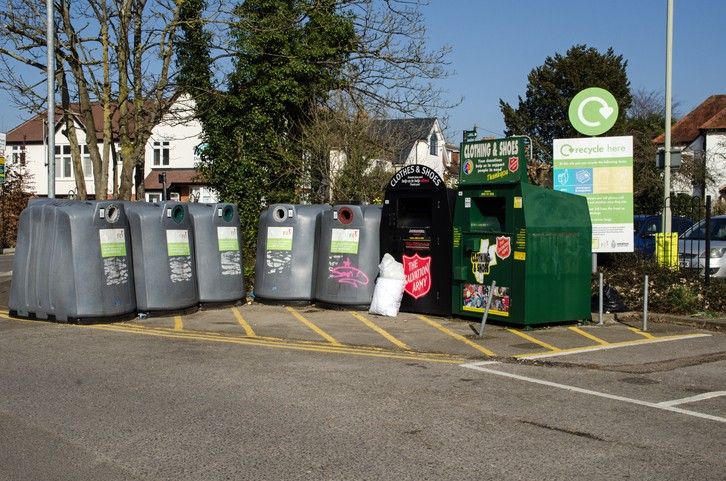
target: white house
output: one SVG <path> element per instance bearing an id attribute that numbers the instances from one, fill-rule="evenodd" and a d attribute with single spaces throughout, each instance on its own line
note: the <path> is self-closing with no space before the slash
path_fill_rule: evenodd
<path id="1" fill-rule="evenodd" d="M 378 143 L 381 148 L 389 154 L 381 158 L 372 158 L 369 162 L 369 170 L 377 166 L 393 173 L 406 165 L 415 164 L 425 165 L 433 170 L 444 179 L 447 170 L 451 167 L 451 159 L 440 123 L 437 118 L 413 118 L 411 119 L 375 119 L 370 122 L 369 133 L 371 140 Z M 329 181 L 328 198 L 332 196 L 337 177 L 347 160 L 347 155 L 344 149 L 337 148 L 329 151 Z"/>
<path id="2" fill-rule="evenodd" d="M 445 170 L 451 163 L 446 146 L 446 141 L 440 123 L 437 118 L 415 118 L 411 119 L 377 119 L 371 121 L 371 127 L 374 136 L 389 146 L 393 157 L 384 159 L 375 159 L 379 162 L 384 161 L 389 168 L 397 170 L 406 165 L 415 164 L 425 165 L 433 170 L 443 178 Z"/>
<path id="3" fill-rule="evenodd" d="M 196 178 L 196 150 L 200 143 L 202 128 L 200 123 L 190 115 L 193 105 L 189 99 L 180 99 L 161 122 L 153 128 L 145 150 L 144 182 L 147 200 L 160 200 L 162 187 L 158 180 L 159 173 L 166 172 L 168 191 L 172 199 L 216 202 L 216 194 Z M 32 177 L 32 190 L 40 197 L 48 194 L 47 149 L 45 138 L 46 122 L 46 113 L 41 113 L 7 132 L 6 156 L 9 163 L 24 163 Z M 58 111 L 56 115 L 55 138 L 55 193 L 58 198 L 71 197 L 75 194 L 76 184 L 72 167 L 70 144 Z M 86 136 L 80 125 L 76 122 L 78 142 L 81 147 L 86 190 L 89 196 L 95 195 L 91 163 L 86 144 Z M 119 182 L 121 167 L 120 161 L 115 160 L 109 168 L 109 193 L 113 190 L 114 178 Z M 102 136 L 102 109 L 100 103 L 93 106 L 100 147 Z M 118 151 L 118 142 L 113 150 Z"/>
<path id="4" fill-rule="evenodd" d="M 706 181 L 706 194 L 711 196 L 715 203 L 720 196 L 726 201 L 726 95 L 714 95 L 709 97 L 692 111 L 679 120 L 672 128 L 671 133 L 672 148 L 680 150 L 684 159 L 695 158 L 705 160 L 707 171 L 711 180 Z M 702 180 L 687 179 L 676 170 L 673 176 L 673 191 L 686 193 L 696 196 L 702 196 Z M 660 135 L 653 141 L 660 146 L 664 146 L 664 135 Z"/>

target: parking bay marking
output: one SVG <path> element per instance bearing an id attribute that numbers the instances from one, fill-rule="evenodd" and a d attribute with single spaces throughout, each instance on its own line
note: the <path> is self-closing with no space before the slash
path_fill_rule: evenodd
<path id="1" fill-rule="evenodd" d="M 595 351 L 650 344 L 706 337 L 711 337 L 712 334 L 700 333 L 690 334 L 667 336 L 660 336 L 653 339 L 642 339 L 612 343 L 605 345 L 598 345 L 567 349 L 563 349 L 559 351 L 553 352 L 526 354 L 520 354 L 513 356 L 518 359 L 527 359 L 531 360 L 577 354 Z"/>
<path id="2" fill-rule="evenodd" d="M 656 337 L 649 333 L 641 330 L 635 327 L 628 327 L 629 330 L 642 336 L 648 339 L 655 339 Z"/>
<path id="3" fill-rule="evenodd" d="M 409 346 L 392 335 L 372 321 L 364 316 L 358 313 L 353 311 L 349 311 L 350 314 L 357 319 L 395 345 L 400 348 L 408 351 L 411 350 Z"/>
<path id="4" fill-rule="evenodd" d="M 310 321 L 292 307 L 285 308 L 297 319 L 306 326 L 322 337 L 330 343 L 334 345 L 342 345 L 337 340 L 317 326 L 317 325 Z"/>
<path id="5" fill-rule="evenodd" d="M 249 337 L 257 337 L 256 334 L 251 326 L 244 318 L 238 308 L 235 306 L 231 308 L 231 309 L 238 323 L 244 328 L 245 334 Z"/>
<path id="6" fill-rule="evenodd" d="M 714 391 L 679 399 L 657 403 L 661 406 L 673 406 L 681 404 L 690 403 L 709 399 L 722 396 L 726 396 L 726 391 Z"/>
<path id="7" fill-rule="evenodd" d="M 568 331 L 569 330 L 589 339 L 601 345 L 606 346 L 610 344 L 610 343 L 591 334 L 577 327 L 568 327 Z"/>
<path id="8" fill-rule="evenodd" d="M 494 352 L 471 341 L 463 336 L 452 331 L 448 329 L 439 323 L 422 315 L 417 315 L 417 317 L 431 326 L 455 339 L 466 344 L 480 352 L 490 357 L 497 356 Z"/>
<path id="9" fill-rule="evenodd" d="M 507 328 L 506 330 L 518 336 L 538 345 L 555 352 L 561 351 L 561 349 L 542 341 L 531 336 L 525 333 L 515 329 Z"/>
<path id="10" fill-rule="evenodd" d="M 539 379 L 515 374 L 488 368 L 483 366 L 489 365 L 500 364 L 496 361 L 488 361 L 462 364 L 459 366 L 495 375 L 547 386 L 565 390 L 633 404 L 697 417 L 710 420 L 726 423 L 726 418 L 721 417 L 678 408 L 668 404 L 673 401 L 662 403 L 655 403 L 601 392 Z"/>

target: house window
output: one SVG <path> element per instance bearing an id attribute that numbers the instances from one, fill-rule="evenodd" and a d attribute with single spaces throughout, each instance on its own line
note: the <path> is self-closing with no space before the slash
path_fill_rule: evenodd
<path id="1" fill-rule="evenodd" d="M 71 151 L 70 145 L 55 145 L 55 175 L 57 179 L 72 179 L 73 175 Z"/>
<path id="2" fill-rule="evenodd" d="M 85 178 L 93 178 L 93 168 L 90 155 L 89 149 L 87 145 L 82 145 L 82 163 L 84 175 Z"/>
<path id="3" fill-rule="evenodd" d="M 25 149 L 21 146 L 12 146 L 10 162 L 15 165 L 25 165 L 26 161 L 26 154 Z"/>
<path id="4" fill-rule="evenodd" d="M 431 135 L 430 142 L 430 155 L 437 156 L 438 156 L 438 137 L 435 133 Z"/>
<path id="5" fill-rule="evenodd" d="M 154 153 L 153 164 L 155 166 L 169 166 L 169 141 L 164 142 L 153 142 Z"/>
<path id="6" fill-rule="evenodd" d="M 147 201 L 153 203 L 157 203 L 161 201 L 161 193 L 147 193 Z"/>

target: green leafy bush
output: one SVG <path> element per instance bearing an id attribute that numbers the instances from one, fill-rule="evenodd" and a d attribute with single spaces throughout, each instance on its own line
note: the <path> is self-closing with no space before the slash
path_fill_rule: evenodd
<path id="1" fill-rule="evenodd" d="M 643 305 L 644 281 L 645 274 L 649 275 L 649 310 L 661 313 L 684 314 L 693 314 L 703 312 L 726 313 L 726 280 L 711 278 L 708 286 L 705 286 L 704 279 L 698 272 L 692 272 L 660 266 L 653 259 L 646 259 L 638 254 L 611 254 L 597 256 L 604 276 L 604 282 L 614 287 L 621 295 L 629 310 L 641 310 Z M 597 296 L 597 276 L 593 278 L 593 294 Z"/>

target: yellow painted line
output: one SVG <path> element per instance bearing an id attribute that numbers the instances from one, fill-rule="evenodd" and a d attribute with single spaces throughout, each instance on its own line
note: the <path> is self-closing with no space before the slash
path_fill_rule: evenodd
<path id="1" fill-rule="evenodd" d="M 642 336 L 648 339 L 656 339 L 656 337 L 647 332 L 645 332 L 637 328 L 633 327 L 629 327 L 628 329 L 633 332 Z"/>
<path id="2" fill-rule="evenodd" d="M 182 331 L 184 327 L 182 317 L 180 316 L 175 316 L 174 319 L 174 330 L 177 331 Z"/>
<path id="3" fill-rule="evenodd" d="M 316 325 L 301 315 L 298 311 L 291 307 L 287 307 L 287 310 L 297 319 L 302 323 L 332 344 L 335 345 L 341 345 L 337 340 L 321 329 Z"/>
<path id="4" fill-rule="evenodd" d="M 257 337 L 254 331 L 251 326 L 243 317 L 241 313 L 237 307 L 232 307 L 231 309 L 237 321 L 243 328 L 245 332 L 248 337 Z"/>
<path id="5" fill-rule="evenodd" d="M 605 345 L 593 345 L 579 348 L 563 349 L 557 352 L 532 353 L 515 355 L 514 357 L 520 359 L 538 359 L 562 356 L 587 352 L 613 349 L 617 348 L 673 341 L 707 337 L 711 337 L 711 334 L 700 333 L 693 334 L 666 336 L 660 336 L 653 339 L 642 339 L 612 343 Z"/>
<path id="6" fill-rule="evenodd" d="M 507 328 L 506 330 L 516 335 L 533 343 L 543 347 L 552 351 L 561 351 L 561 349 L 533 337 L 521 331 L 511 328 Z"/>
<path id="7" fill-rule="evenodd" d="M 488 356 L 497 356 L 494 352 L 486 348 L 475 343 L 461 335 L 450 330 L 439 323 L 422 315 L 418 315 L 417 317 L 431 326 L 435 328 L 441 332 L 450 336 L 465 344 Z"/>
<path id="8" fill-rule="evenodd" d="M 379 334 L 392 343 L 402 349 L 407 350 L 411 350 L 405 343 L 398 339 L 366 317 L 365 316 L 353 311 L 349 311 L 351 315 L 362 322 L 368 327 Z"/>
<path id="9" fill-rule="evenodd" d="M 349 346 L 326 344 L 316 346 L 312 345 L 293 342 L 274 342 L 266 341 L 260 338 L 212 336 L 192 334 L 188 331 L 178 331 L 168 330 L 164 331 L 156 329 L 127 329 L 122 326 L 106 324 L 107 325 L 98 325 L 76 326 L 82 328 L 108 331 L 175 339 L 216 342 L 232 344 L 259 346 L 304 351 L 337 354 L 346 354 L 370 357 L 403 360 L 413 360 L 454 364 L 460 364 L 464 362 L 463 358 L 433 353 L 423 353 L 377 350 Z"/>
<path id="10" fill-rule="evenodd" d="M 576 333 L 597 343 L 601 345 L 606 346 L 610 344 L 610 343 L 591 334 L 577 327 L 568 327 L 569 330 Z"/>

